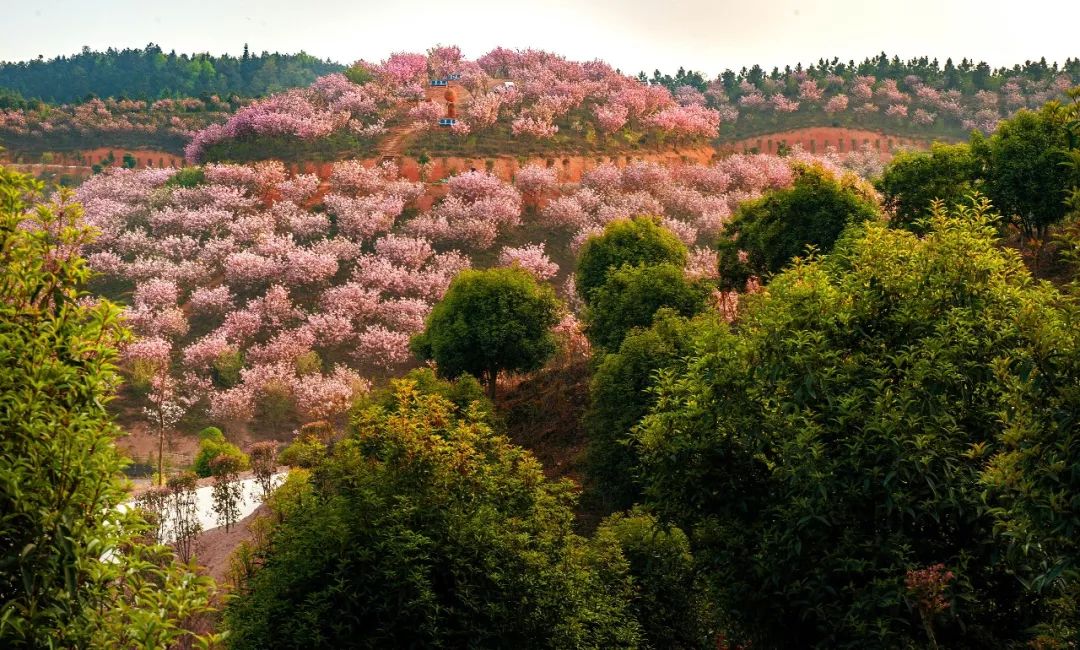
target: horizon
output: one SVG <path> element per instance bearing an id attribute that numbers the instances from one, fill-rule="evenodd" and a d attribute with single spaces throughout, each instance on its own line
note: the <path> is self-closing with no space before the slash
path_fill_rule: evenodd
<path id="1" fill-rule="evenodd" d="M 864 5 L 850 0 L 833 0 L 805 6 L 793 0 L 781 0 L 748 7 L 729 2 L 709 3 L 698 1 L 676 3 L 661 16 L 644 10 L 644 2 L 603 0 L 582 7 L 558 0 L 539 14 L 490 0 L 459 4 L 448 15 L 443 4 L 423 0 L 407 9 L 328 0 L 307 3 L 301 11 L 293 3 L 271 0 L 257 18 L 246 15 L 239 0 L 194 3 L 196 11 L 148 7 L 131 0 L 113 0 L 90 7 L 72 0 L 56 0 L 44 6 L 19 6 L 10 12 L 10 37 L 0 44 L 0 62 L 13 63 L 79 54 L 85 46 L 95 51 L 142 49 L 153 42 L 165 52 L 240 56 L 246 43 L 251 52 L 303 53 L 347 66 L 357 60 L 380 61 L 394 51 L 424 51 L 435 44 L 457 45 L 472 60 L 497 46 L 548 50 L 575 61 L 601 59 L 628 75 L 675 72 L 680 66 L 713 78 L 726 69 L 737 71 L 757 64 L 766 70 L 814 64 L 820 59 L 862 62 L 883 52 L 905 61 L 916 58 L 985 61 L 993 70 L 1045 59 L 1049 65 L 1080 56 L 1080 51 L 1071 51 L 1070 26 L 1080 20 L 1080 6 L 1063 8 L 1048 0 L 1035 0 L 1024 13 L 1008 12 L 1004 2 L 982 3 L 964 0 L 943 6 L 924 0 L 914 0 L 900 16 L 893 7 Z M 447 30 L 447 21 L 470 13 L 533 25 L 527 36 L 499 30 L 495 20 L 458 21 L 458 30 Z M 198 9 L 212 6 L 218 17 L 210 23 Z M 887 33 L 859 26 L 895 24 Z M 733 34 L 715 30 L 720 25 L 739 25 Z M 961 34 L 947 28 L 954 23 L 969 26 Z M 363 29 L 374 19 L 381 22 L 378 30 Z M 1061 19 L 1045 23 L 1046 13 L 1061 15 Z M 360 26 L 363 43 L 348 29 Z M 320 24 L 319 16 L 337 17 L 327 24 Z"/>

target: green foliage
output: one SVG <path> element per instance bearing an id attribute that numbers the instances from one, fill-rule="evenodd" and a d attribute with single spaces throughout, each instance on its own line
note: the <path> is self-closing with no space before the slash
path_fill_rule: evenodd
<path id="1" fill-rule="evenodd" d="M 192 167 L 188 166 L 181 169 L 171 176 L 166 182 L 166 187 L 175 187 L 192 188 L 206 183 L 205 172 L 202 167 Z"/>
<path id="2" fill-rule="evenodd" d="M 243 56 L 165 53 L 158 45 L 150 44 L 141 49 L 94 51 L 85 46 L 78 54 L 31 62 L 0 62 L 0 87 L 8 88 L 26 97 L 57 103 L 81 101 L 89 96 L 152 100 L 164 97 L 222 95 L 261 96 L 290 88 L 308 85 L 319 76 L 342 70 L 342 66 L 315 58 L 303 52 L 295 54 L 267 53 L 249 55 L 246 48 Z"/>
<path id="3" fill-rule="evenodd" d="M 289 135 L 264 135 L 226 140 L 209 146 L 202 157 L 202 162 L 227 162 L 236 163 L 253 162 L 272 158 L 288 162 L 331 161 L 346 157 L 365 157 L 377 155 L 377 138 L 360 135 L 346 129 L 340 129 L 326 136 L 315 139 L 304 139 Z"/>
<path id="4" fill-rule="evenodd" d="M 76 252 L 92 239 L 92 231 L 81 224 L 81 209 L 63 192 L 53 202 L 27 205 L 40 200 L 41 184 L 0 167 L 0 432 L 0 630 L 0 646 L 7 648 L 70 647 L 165 647 L 198 639 L 188 628 L 190 618 L 209 611 L 209 583 L 174 564 L 170 550 L 142 543 L 140 531 L 148 529 L 135 510 L 125 514 L 116 509 L 128 497 L 121 481 L 124 462 L 112 443 L 121 433 L 105 409 L 119 381 L 114 363 L 116 343 L 128 338 L 119 321 L 119 308 L 105 300 L 91 307 L 78 303 L 91 272 Z M 100 561 L 105 553 L 112 553 L 112 562 Z"/>
<path id="5" fill-rule="evenodd" d="M 282 450 L 278 455 L 278 462 L 291 467 L 308 468 L 315 467 L 325 458 L 327 447 L 317 436 L 311 435 L 299 437 Z"/>
<path id="6" fill-rule="evenodd" d="M 572 533 L 574 492 L 570 483 L 548 481 L 532 455 L 497 435 L 471 413 L 463 414 L 439 395 L 421 395 L 410 381 L 397 381 L 394 409 L 373 406 L 356 415 L 354 436 L 337 444 L 331 456 L 313 471 L 306 489 L 291 489 L 297 502 L 286 504 L 281 492 L 272 501 L 275 511 L 289 514 L 277 518 L 227 609 L 226 621 L 233 648 L 323 647 L 503 647 L 578 648 L 637 647 L 639 630 L 627 606 L 632 594 L 627 564 L 616 544 L 591 542 Z"/>
<path id="7" fill-rule="evenodd" d="M 872 190 L 850 173 L 838 179 L 817 164 L 795 168 L 796 177 L 792 188 L 772 191 L 759 199 L 741 204 L 732 219 L 725 227 L 725 236 L 719 243 L 719 269 L 722 281 L 726 286 L 741 288 L 751 276 L 766 278 L 780 271 L 795 257 L 806 255 L 809 246 L 822 253 L 829 251 L 845 229 L 850 225 L 879 219 L 879 211 L 872 198 Z M 740 260 L 740 252 L 747 253 L 747 261 Z"/>
<path id="8" fill-rule="evenodd" d="M 691 316 L 705 309 L 708 290 L 705 285 L 686 279 L 683 268 L 668 263 L 651 266 L 624 266 L 609 273 L 605 283 L 593 290 L 585 313 L 586 333 L 594 346 L 611 351 L 617 350 L 622 341 L 633 328 L 645 328 L 651 325 L 658 309 L 667 308 L 683 316 Z"/>
<path id="9" fill-rule="evenodd" d="M 1050 615 L 1048 599 L 1069 597 L 1048 581 L 1042 592 L 1026 589 L 1016 574 L 1031 576 L 1026 562 L 1010 566 L 1003 562 L 1011 541 L 996 534 L 1001 516 L 983 486 L 988 462 L 995 457 L 1000 481 L 1057 523 L 1050 529 L 1062 537 L 1072 532 L 1065 495 L 1076 495 L 1075 415 L 1080 408 L 1075 329 L 1056 289 L 1033 282 L 1016 253 L 1000 249 L 986 202 L 933 216 L 925 238 L 872 222 L 826 257 L 799 262 L 773 279 L 767 293 L 749 298 L 736 331 L 708 329 L 698 339 L 683 371 L 661 374 L 656 407 L 637 433 L 652 502 L 668 517 L 692 532 L 728 625 L 728 639 L 750 641 L 757 647 L 910 647 L 928 643 L 921 630 L 931 628 L 943 648 L 1022 646 Z M 940 564 L 957 576 L 943 593 L 949 608 L 922 622 L 905 586 L 907 572 Z M 1036 562 L 1042 545 L 1026 546 Z"/>
<path id="10" fill-rule="evenodd" d="M 614 538 L 628 562 L 635 585 L 632 609 L 641 626 L 644 639 L 649 647 L 677 649 L 716 648 L 715 634 L 711 630 L 712 613 L 698 577 L 688 537 L 681 529 L 663 524 L 651 515 L 638 509 L 627 513 L 614 515 L 603 522 L 597 532 L 597 540 L 609 535 Z"/>
<path id="11" fill-rule="evenodd" d="M 192 470 L 198 476 L 204 478 L 212 475 L 211 463 L 217 456 L 225 455 L 235 459 L 240 464 L 241 470 L 248 469 L 248 460 L 246 455 L 235 445 L 227 441 L 221 430 L 216 427 L 208 427 L 199 432 L 199 448 L 192 466 Z"/>
<path id="12" fill-rule="evenodd" d="M 373 80 L 374 78 L 372 74 L 366 66 L 357 64 L 350 67 L 344 71 L 344 75 L 352 82 L 359 85 L 363 85 Z"/>
<path id="13" fill-rule="evenodd" d="M 660 309 L 650 328 L 630 332 L 616 351 L 601 358 L 590 382 L 590 403 L 584 419 L 588 440 L 587 464 L 592 490 L 599 496 L 607 511 L 622 510 L 641 499 L 638 453 L 630 434 L 631 430 L 653 405 L 654 397 L 651 391 L 661 370 L 677 366 L 681 358 L 689 353 L 693 333 L 699 328 L 707 327 L 705 320 L 711 316 L 703 316 L 694 324 L 669 309 Z"/>
<path id="14" fill-rule="evenodd" d="M 671 264 L 680 267 L 685 266 L 688 254 L 685 245 L 672 233 L 660 225 L 658 219 L 649 217 L 637 217 L 629 220 L 616 220 L 607 225 L 602 235 L 588 239 L 582 247 L 575 275 L 577 290 L 587 305 L 591 301 L 593 292 L 606 282 L 609 273 L 624 266 Z"/>
<path id="15" fill-rule="evenodd" d="M 555 351 L 555 342 L 551 330 L 558 321 L 562 306 L 550 286 L 538 283 L 530 273 L 517 267 L 463 271 L 453 280 L 444 297 L 433 309 L 427 320 L 425 331 L 413 338 L 412 347 L 419 358 L 435 360 L 440 374 L 447 377 L 457 377 L 464 373 L 486 378 L 489 398 L 494 396 L 496 378 L 499 372 L 526 372 L 538 369 Z"/>
<path id="16" fill-rule="evenodd" d="M 885 207 L 895 212 L 890 222 L 919 232 L 923 230 L 918 224 L 929 217 L 932 200 L 942 200 L 948 207 L 960 204 L 973 192 L 981 186 L 978 163 L 969 144 L 954 144 L 934 143 L 929 152 L 906 151 L 898 153 L 886 168 L 882 176 L 875 184 L 881 193 Z"/>
<path id="17" fill-rule="evenodd" d="M 498 419 L 494 404 L 485 394 L 483 387 L 476 378 L 466 372 L 452 380 L 440 379 L 431 367 L 424 367 L 414 369 L 405 374 L 403 379 L 413 382 L 416 390 L 422 395 L 437 395 L 453 404 L 461 412 L 471 411 L 491 427 L 496 428 Z M 360 408 L 375 405 L 388 410 L 396 408 L 398 402 L 394 387 L 389 385 L 383 389 L 371 392 Z"/>
<path id="18" fill-rule="evenodd" d="M 211 378 L 217 386 L 224 388 L 229 388 L 239 384 L 241 377 L 241 371 L 244 366 L 244 355 L 238 350 L 223 353 L 211 362 Z"/>
<path id="19" fill-rule="evenodd" d="M 1073 145 L 1070 134 L 1068 110 L 1057 102 L 1050 102 L 1037 112 L 1022 110 L 1011 118 L 1002 122 L 991 138 L 973 137 L 972 148 L 982 167 L 986 193 L 995 207 L 1018 226 L 1025 237 L 1045 240 L 1047 227 L 1061 221 L 1067 211 L 1065 203 L 1068 190 L 1080 183 L 1080 171 L 1067 165 L 1069 147 Z"/>

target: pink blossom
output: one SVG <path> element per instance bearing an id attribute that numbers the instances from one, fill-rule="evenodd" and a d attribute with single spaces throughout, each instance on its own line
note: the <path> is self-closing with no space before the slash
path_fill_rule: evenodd
<path id="1" fill-rule="evenodd" d="M 807 102 L 819 102 L 823 97 L 823 91 L 820 89 L 815 81 L 811 79 L 807 79 L 799 84 L 799 100 Z"/>
<path id="2" fill-rule="evenodd" d="M 190 296 L 189 303 L 193 311 L 204 314 L 221 314 L 233 309 L 233 297 L 228 287 L 223 284 L 213 288 L 205 287 L 200 287 L 194 290 Z"/>
<path id="3" fill-rule="evenodd" d="M 177 306 L 179 291 L 175 283 L 158 278 L 152 278 L 136 285 L 134 293 L 134 303 L 137 308 L 156 309 Z"/>
<path id="4" fill-rule="evenodd" d="M 278 184 L 276 188 L 283 200 L 292 202 L 297 205 L 302 205 L 312 197 L 318 189 L 319 185 L 319 180 L 317 176 L 313 174 L 300 174 Z"/>
<path id="5" fill-rule="evenodd" d="M 241 385 L 227 390 L 210 393 L 209 400 L 210 404 L 208 412 L 211 419 L 218 422 L 244 422 L 250 420 L 254 414 L 254 393 L 249 387 Z"/>
<path id="6" fill-rule="evenodd" d="M 662 225 L 676 235 L 684 244 L 691 245 L 696 242 L 698 235 L 697 228 L 687 222 L 676 219 L 666 217 L 661 220 Z"/>
<path id="7" fill-rule="evenodd" d="M 519 266 L 528 271 L 541 280 L 547 280 L 555 276 L 559 270 L 558 265 L 552 262 L 545 252 L 545 244 L 541 243 L 519 247 L 504 247 L 499 254 L 498 262 L 500 266 Z"/>
<path id="8" fill-rule="evenodd" d="M 825 111 L 830 114 L 840 113 L 847 110 L 849 101 L 847 95 L 841 93 L 833 96 L 829 99 L 825 106 Z"/>
<path id="9" fill-rule="evenodd" d="M 435 253 L 428 239 L 395 235 L 391 234 L 378 239 L 375 244 L 376 253 L 395 264 L 399 264 L 411 269 L 419 268 Z"/>
<path id="10" fill-rule="evenodd" d="M 696 247 L 691 250 L 687 261 L 686 270 L 687 277 L 694 279 L 714 279 L 718 277 L 718 257 L 716 251 L 706 247 Z"/>
<path id="11" fill-rule="evenodd" d="M 906 105 L 898 104 L 894 104 L 889 106 L 885 113 L 887 116 L 901 118 L 907 117 L 908 112 L 908 108 Z"/>
<path id="12" fill-rule="evenodd" d="M 537 198 L 555 190 L 557 185 L 557 174 L 554 168 L 532 164 L 521 168 L 514 174 L 514 184 L 522 193 L 532 197 Z"/>
<path id="13" fill-rule="evenodd" d="M 169 364 L 172 351 L 172 344 L 166 339 L 159 337 L 149 337 L 137 339 L 127 344 L 123 350 L 123 357 L 129 362 L 144 362 L 158 366 L 165 366 Z"/>
<path id="14" fill-rule="evenodd" d="M 625 126 L 629 117 L 629 110 L 625 105 L 614 103 L 596 105 L 593 110 L 598 123 L 604 133 L 615 133 Z"/>
<path id="15" fill-rule="evenodd" d="M 212 363 L 226 354 L 235 353 L 237 349 L 234 345 L 230 344 L 222 334 L 212 334 L 199 339 L 187 346 L 183 351 L 184 366 L 192 370 L 200 371 L 208 369 Z"/>
<path id="16" fill-rule="evenodd" d="M 558 132 L 559 127 L 548 120 L 538 118 L 522 116 L 512 121 L 511 131 L 514 136 L 526 135 L 540 139 L 548 139 L 553 137 Z"/>
<path id="17" fill-rule="evenodd" d="M 790 100 L 781 94 L 777 94 L 770 97 L 770 102 L 774 110 L 779 113 L 789 113 L 797 111 L 799 108 L 799 102 Z"/>
<path id="18" fill-rule="evenodd" d="M 408 361 L 411 357 L 409 349 L 409 335 L 405 333 L 392 331 L 378 325 L 372 325 L 359 335 L 357 347 L 355 354 L 359 361 L 389 370 Z"/>

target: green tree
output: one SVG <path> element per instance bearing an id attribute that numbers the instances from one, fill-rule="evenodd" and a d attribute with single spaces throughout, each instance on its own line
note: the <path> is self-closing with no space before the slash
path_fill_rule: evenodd
<path id="1" fill-rule="evenodd" d="M 729 626 L 729 638 L 750 640 L 755 647 L 910 647 L 929 643 L 922 630 L 930 629 L 944 648 L 979 648 L 1024 645 L 1037 624 L 1046 623 L 1052 597 L 1068 598 L 1058 582 L 1036 592 L 1016 578 L 1026 567 L 1003 563 L 1010 540 L 995 533 L 1000 520 L 984 486 L 986 465 L 1000 452 L 1041 442 L 1075 448 L 1073 419 L 1080 405 L 1077 377 L 1062 357 L 1075 356 L 1076 336 L 1057 290 L 1033 282 L 1016 252 L 1000 248 L 987 202 L 933 215 L 925 238 L 873 222 L 825 257 L 799 262 L 770 281 L 768 292 L 747 299 L 737 331 L 705 330 L 681 372 L 661 376 L 655 411 L 646 417 L 638 435 L 650 499 L 662 513 L 692 533 Z M 947 607 L 918 607 L 908 584 L 940 564 L 956 576 L 941 592 Z M 1041 476 L 1026 472 L 1012 478 L 1025 482 Z M 919 620 L 919 611 L 936 612 L 932 620 Z"/>
<path id="2" fill-rule="evenodd" d="M 669 263 L 679 267 L 685 266 L 688 254 L 685 246 L 673 233 L 659 225 L 658 219 L 650 217 L 638 217 L 628 220 L 616 220 L 607 225 L 602 235 L 588 239 L 582 247 L 575 276 L 577 290 L 587 305 L 591 301 L 593 292 L 605 283 L 609 273 L 624 266 L 653 265 Z"/>
<path id="3" fill-rule="evenodd" d="M 1045 242 L 1048 227 L 1062 220 L 1068 210 L 1065 203 L 1069 189 L 1078 184 L 1078 171 L 1067 164 L 1071 141 L 1068 109 L 1057 102 L 1050 102 L 1038 111 L 1022 110 L 1011 118 L 1002 122 L 990 138 L 974 136 L 971 148 L 981 163 L 986 193 L 995 207 L 1018 227 L 1025 238 Z"/>
<path id="4" fill-rule="evenodd" d="M 741 288 L 751 276 L 766 278 L 780 271 L 795 257 L 805 255 L 809 246 L 822 253 L 829 251 L 848 225 L 880 219 L 879 210 L 872 197 L 872 189 L 850 172 L 838 178 L 818 165 L 805 165 L 796 167 L 794 184 L 791 188 L 772 191 L 759 199 L 741 204 L 732 219 L 725 227 L 725 236 L 718 245 L 720 257 L 719 268 L 722 281 L 727 286 Z"/>
<path id="5" fill-rule="evenodd" d="M 667 308 L 683 316 L 692 316 L 706 308 L 707 286 L 686 279 L 684 269 L 667 263 L 653 266 L 624 266 L 609 273 L 606 282 L 594 290 L 585 312 L 586 333 L 594 346 L 611 351 L 617 350 L 622 341 L 632 329 L 650 327 L 658 309 Z"/>
<path id="6" fill-rule="evenodd" d="M 191 469 L 199 477 L 204 478 L 212 476 L 211 461 L 220 456 L 225 455 L 235 458 L 240 464 L 240 470 L 248 469 L 248 461 L 246 456 L 239 447 L 227 441 L 223 433 L 219 428 L 210 426 L 199 432 L 199 447 Z"/>
<path id="7" fill-rule="evenodd" d="M 421 395 L 410 381 L 394 381 L 397 402 L 391 410 L 374 405 L 355 415 L 353 435 L 336 445 L 330 457 L 314 469 L 305 489 L 289 488 L 290 502 L 277 493 L 270 501 L 277 515 L 263 546 L 256 548 L 225 615 L 233 648 L 325 647 L 477 647 L 588 648 L 637 647 L 640 631 L 628 607 L 632 595 L 627 562 L 609 538 L 592 542 L 572 533 L 574 495 L 571 483 L 549 481 L 532 455 L 491 431 L 472 411 L 462 413 L 440 395 Z"/>
<path id="8" fill-rule="evenodd" d="M 435 360 L 441 375 L 453 378 L 465 373 L 484 378 L 489 397 L 494 399 L 498 374 L 502 372 L 526 372 L 538 369 L 556 350 L 551 328 L 558 322 L 561 305 L 550 286 L 538 283 L 530 273 L 517 267 L 464 271 L 453 280 L 444 297 L 431 311 L 424 331 L 413 339 L 412 348 L 419 358 Z"/>
<path id="9" fill-rule="evenodd" d="M 656 313 L 654 322 L 649 328 L 630 332 L 616 351 L 602 356 L 591 379 L 589 388 L 590 400 L 584 419 L 588 439 L 587 464 L 591 491 L 597 495 L 607 511 L 622 510 L 641 500 L 638 453 L 630 430 L 648 413 L 654 402 L 653 387 L 661 370 L 676 367 L 682 357 L 689 353 L 693 333 L 706 324 L 691 322 L 668 309 L 661 309 Z M 701 319 L 712 318 L 705 314 Z"/>
<path id="10" fill-rule="evenodd" d="M 81 223 L 81 209 L 62 192 L 54 202 L 38 203 L 43 187 L 28 177 L 0 168 L 0 431 L 0 624 L 0 646 L 7 648 L 70 647 L 163 647 L 196 639 L 187 617 L 208 612 L 209 582 L 176 565 L 169 549 L 145 544 L 139 530 L 147 528 L 134 511 L 123 515 L 116 508 L 128 498 L 119 473 L 124 463 L 112 442 L 122 433 L 104 408 L 120 380 L 114 366 L 116 344 L 128 336 L 119 323 L 119 308 L 105 300 L 91 307 L 79 302 L 91 273 L 77 252 L 94 234 Z M 112 561 L 100 561 L 108 553 Z"/>
<path id="11" fill-rule="evenodd" d="M 603 521 L 597 531 L 597 540 L 612 536 L 627 559 L 635 587 L 632 602 L 633 612 L 641 626 L 643 639 L 649 647 L 670 649 L 717 648 L 716 639 L 712 627 L 713 614 L 692 555 L 689 538 L 680 528 L 662 524 L 653 516 L 639 509 L 624 513 L 618 513 Z"/>
<path id="12" fill-rule="evenodd" d="M 920 232 L 919 222 L 929 218 L 933 200 L 942 200 L 948 207 L 964 202 L 967 197 L 981 186 L 978 162 L 969 144 L 954 144 L 934 143 L 929 152 L 910 151 L 897 153 L 875 184 L 882 195 L 884 206 L 895 213 L 890 222 Z"/>

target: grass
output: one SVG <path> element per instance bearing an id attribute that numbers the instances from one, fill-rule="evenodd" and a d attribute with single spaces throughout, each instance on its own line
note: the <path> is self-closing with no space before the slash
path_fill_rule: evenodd
<path id="1" fill-rule="evenodd" d="M 78 151 L 108 147 L 120 149 L 149 149 L 182 156 L 187 139 L 175 134 L 162 131 L 156 133 L 97 131 L 86 133 L 78 133 L 59 131 L 54 131 L 46 135 L 34 135 L 18 136 L 10 134 L 0 135 L 0 147 L 6 148 L 13 162 L 39 162 L 42 154 L 49 152 L 63 152 Z"/>
<path id="2" fill-rule="evenodd" d="M 788 114 L 741 114 L 735 123 L 722 125 L 716 142 L 720 144 L 760 136 L 802 128 L 821 127 L 834 127 L 877 131 L 905 137 L 952 140 L 966 140 L 969 134 L 960 126 L 959 122 L 919 126 L 906 121 L 901 122 L 880 113 L 866 114 L 847 113 L 831 116 L 816 110 L 800 111 Z"/>
<path id="3" fill-rule="evenodd" d="M 363 138 L 347 131 L 338 131 L 328 137 L 315 140 L 306 140 L 289 136 L 264 136 L 225 141 L 208 147 L 203 157 L 203 162 L 245 162 L 270 159 L 276 159 L 287 162 L 329 161 L 353 158 L 366 158 L 375 156 L 377 152 L 378 138 Z"/>

